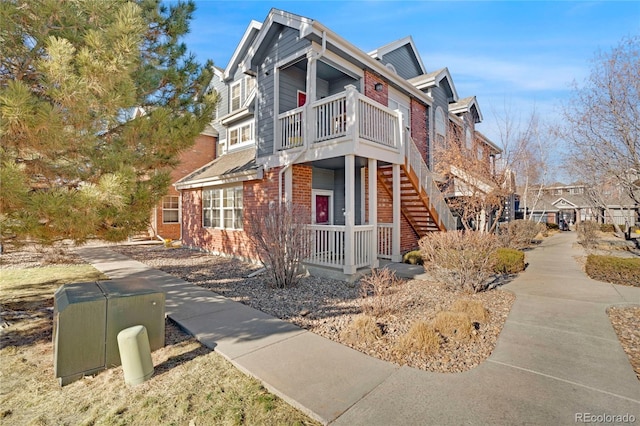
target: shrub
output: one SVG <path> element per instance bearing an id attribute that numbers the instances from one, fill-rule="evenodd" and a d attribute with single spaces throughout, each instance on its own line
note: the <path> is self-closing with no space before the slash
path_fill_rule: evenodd
<path id="1" fill-rule="evenodd" d="M 596 280 L 618 284 L 635 286 L 640 287 L 640 259 L 636 258 L 621 258 L 613 256 L 604 256 L 591 254 L 587 258 L 585 269 L 589 277 Z"/>
<path id="2" fill-rule="evenodd" d="M 421 239 L 419 243 L 425 267 L 437 279 L 455 289 L 476 292 L 486 290 L 488 278 L 493 275 L 495 260 L 493 253 L 498 246 L 497 238 L 492 234 L 476 232 L 448 231 L 450 232 L 433 232 Z"/>
<path id="3" fill-rule="evenodd" d="M 578 240 L 585 248 L 590 249 L 595 248 L 597 244 L 597 232 L 599 231 L 600 227 L 598 223 L 591 221 L 583 221 L 578 223 L 576 228 L 578 235 Z"/>
<path id="4" fill-rule="evenodd" d="M 408 332 L 401 336 L 396 345 L 396 349 L 402 354 L 419 353 L 425 355 L 427 355 L 437 351 L 440 347 L 441 339 L 433 326 L 423 321 L 419 320 L 412 325 Z"/>
<path id="5" fill-rule="evenodd" d="M 382 336 L 382 332 L 374 317 L 366 315 L 359 315 L 342 331 L 341 338 L 345 341 L 354 345 L 359 343 L 370 344 Z"/>
<path id="6" fill-rule="evenodd" d="M 602 232 L 611 233 L 615 232 L 615 228 L 613 224 L 601 224 L 600 227 L 600 231 Z"/>
<path id="7" fill-rule="evenodd" d="M 494 268 L 494 272 L 500 274 L 514 274 L 523 271 L 525 268 L 525 255 L 522 251 L 510 248 L 498 248 L 495 253 L 496 260 Z"/>
<path id="8" fill-rule="evenodd" d="M 473 322 L 483 323 L 487 321 L 489 317 L 489 315 L 482 302 L 475 300 L 461 299 L 457 299 L 453 304 L 450 309 L 450 311 L 455 312 L 459 312 L 467 314 L 470 320 Z"/>
<path id="9" fill-rule="evenodd" d="M 559 225 L 555 223 L 546 223 L 546 228 L 549 230 L 559 230 Z"/>
<path id="10" fill-rule="evenodd" d="M 499 237 L 501 244 L 505 247 L 516 249 L 522 249 L 530 247 L 538 234 L 545 231 L 545 226 L 546 225 L 529 220 L 524 220 L 520 219 L 509 222 L 507 227 L 500 228 Z"/>
<path id="11" fill-rule="evenodd" d="M 300 206 L 286 204 L 273 206 L 267 208 L 249 211 L 247 235 L 253 244 L 261 261 L 271 274 L 276 288 L 284 288 L 295 286 L 299 281 L 301 263 L 309 255 L 310 237 L 305 221 L 309 216 L 308 209 Z"/>
<path id="12" fill-rule="evenodd" d="M 414 265 L 423 265 L 423 261 L 422 256 L 419 250 L 414 250 L 407 253 L 403 256 L 403 262 L 406 263 Z"/>
<path id="13" fill-rule="evenodd" d="M 470 338 L 474 329 L 472 322 L 468 314 L 463 312 L 441 311 L 436 316 L 434 322 L 434 326 L 437 331 L 444 336 L 456 340 L 466 340 Z"/>
<path id="14" fill-rule="evenodd" d="M 390 311 L 393 305 L 390 296 L 394 293 L 393 288 L 398 285 L 400 281 L 396 276 L 393 270 L 384 268 L 380 269 L 373 269 L 370 274 L 361 278 L 360 283 L 360 294 L 363 299 L 362 308 L 364 313 L 375 316 L 380 316 Z"/>

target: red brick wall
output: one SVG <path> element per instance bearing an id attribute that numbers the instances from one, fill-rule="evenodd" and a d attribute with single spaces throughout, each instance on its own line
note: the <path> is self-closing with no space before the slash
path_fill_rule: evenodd
<path id="1" fill-rule="evenodd" d="M 182 191 L 183 201 L 182 209 L 183 219 L 183 245 L 202 249 L 211 252 L 249 259 L 257 259 L 255 250 L 244 230 L 228 230 L 202 227 L 202 189 L 197 189 Z M 280 167 L 266 171 L 263 179 L 243 182 L 243 228 L 247 229 L 250 221 L 255 217 L 253 211 L 263 208 L 268 208 L 271 202 L 277 203 L 279 193 L 278 188 Z M 310 206 L 311 188 L 311 168 L 307 166 L 294 166 L 293 170 L 294 176 L 298 175 L 303 176 L 308 174 L 308 192 L 302 181 L 296 186 L 294 183 L 294 201 L 297 197 L 302 199 L 304 192 L 308 193 L 308 202 Z"/>
<path id="2" fill-rule="evenodd" d="M 388 84 L 379 77 L 374 74 L 370 72 L 365 70 L 364 81 L 365 79 L 364 95 L 378 102 L 383 105 L 388 106 Z M 383 87 L 382 86 L 382 91 L 379 92 L 375 91 L 375 84 L 381 83 Z"/>
<path id="3" fill-rule="evenodd" d="M 427 118 L 427 107 L 414 99 L 411 99 L 411 135 L 417 147 L 422 154 L 423 160 L 427 161 L 428 155 L 428 146 L 427 139 L 428 141 Z"/>
<path id="4" fill-rule="evenodd" d="M 311 223 L 312 199 L 312 166 L 300 165 L 292 165 L 292 172 L 293 177 L 292 190 L 293 191 L 292 200 L 293 204 L 301 207 L 307 211 L 307 223 Z"/>
<path id="5" fill-rule="evenodd" d="M 194 145 L 180 155 L 180 163 L 171 171 L 171 182 L 173 183 L 215 159 L 216 152 L 217 138 L 211 136 L 199 135 L 196 139 Z M 164 238 L 170 238 L 175 240 L 180 239 L 180 223 L 172 223 L 164 224 L 162 214 L 162 199 L 152 213 L 151 224 L 156 227 L 153 231 Z M 169 188 L 167 195 L 180 196 L 179 192 L 171 185 Z"/>

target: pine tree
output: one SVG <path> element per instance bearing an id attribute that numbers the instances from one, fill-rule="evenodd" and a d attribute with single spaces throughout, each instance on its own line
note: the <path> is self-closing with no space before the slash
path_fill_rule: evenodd
<path id="1" fill-rule="evenodd" d="M 76 0 L 3 0 L 0 4 L 0 115 L 0 183 L 1 187 L 0 220 L 2 242 L 31 240 L 49 244 L 66 237 L 81 243 L 91 236 L 117 242 L 147 227 L 151 207 L 167 192 L 170 171 L 181 151 L 190 146 L 209 121 L 216 102 L 216 94 L 206 92 L 213 64 L 199 65 L 181 40 L 187 32 L 195 7 L 192 1 L 175 3 L 167 8 L 157 0 Z"/>

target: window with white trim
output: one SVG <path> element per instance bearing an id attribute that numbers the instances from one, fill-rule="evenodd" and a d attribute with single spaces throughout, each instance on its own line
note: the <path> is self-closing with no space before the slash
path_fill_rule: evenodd
<path id="1" fill-rule="evenodd" d="M 203 201 L 202 205 L 203 213 L 203 227 L 230 229 L 243 229 L 243 189 L 241 184 L 237 186 L 203 190 Z"/>
<path id="2" fill-rule="evenodd" d="M 442 108 L 438 106 L 435 112 L 435 123 L 436 143 L 438 147 L 443 148 L 445 147 L 446 135 L 446 125 L 445 116 L 444 112 Z"/>
<path id="3" fill-rule="evenodd" d="M 236 127 L 230 128 L 228 131 L 229 135 L 228 140 L 228 147 L 230 148 L 244 144 L 253 142 L 254 138 L 253 133 L 253 121 Z"/>
<path id="4" fill-rule="evenodd" d="M 242 80 L 232 84 L 230 88 L 230 112 L 240 109 L 241 103 L 241 86 Z"/>
<path id="5" fill-rule="evenodd" d="M 162 220 L 164 224 L 175 223 L 179 223 L 179 196 L 164 196 L 162 200 Z"/>

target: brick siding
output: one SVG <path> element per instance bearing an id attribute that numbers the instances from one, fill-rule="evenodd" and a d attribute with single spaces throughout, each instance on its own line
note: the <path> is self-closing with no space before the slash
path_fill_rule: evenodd
<path id="1" fill-rule="evenodd" d="M 388 106 L 388 85 L 383 79 L 376 75 L 370 72 L 365 70 L 364 78 L 365 82 L 364 95 L 372 99 L 385 106 Z M 382 84 L 382 91 L 378 92 L 375 90 L 375 86 L 378 82 Z"/>

